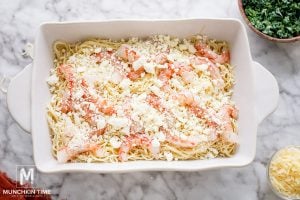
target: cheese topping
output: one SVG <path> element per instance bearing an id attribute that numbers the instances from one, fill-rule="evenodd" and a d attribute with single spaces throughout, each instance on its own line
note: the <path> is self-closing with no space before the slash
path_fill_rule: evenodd
<path id="1" fill-rule="evenodd" d="M 232 88 L 234 83 L 228 47 L 225 42 L 209 40 L 201 36 L 196 36 L 186 39 L 181 39 L 163 35 L 158 35 L 143 39 L 135 38 L 117 41 L 98 39 L 89 40 L 71 45 L 60 41 L 54 43 L 55 66 L 47 80 L 53 97 L 48 107 L 48 121 L 52 132 L 53 150 L 55 156 L 62 162 L 72 161 L 95 162 L 112 162 L 144 159 L 148 160 L 157 159 L 170 160 L 187 159 L 202 159 L 232 155 L 237 145 L 237 110 L 231 100 Z"/>

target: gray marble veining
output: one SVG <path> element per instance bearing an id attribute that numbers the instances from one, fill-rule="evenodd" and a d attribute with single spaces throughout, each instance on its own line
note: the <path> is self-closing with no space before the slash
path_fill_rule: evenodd
<path id="1" fill-rule="evenodd" d="M 300 43 L 288 44 L 278 44 L 269 42 L 258 37 L 247 28 L 253 59 L 265 66 L 277 78 L 280 89 L 280 97 L 278 109 L 261 124 L 258 129 L 257 152 L 254 162 L 250 165 L 242 168 L 226 169 L 187 173 L 177 172 L 158 172 L 118 174 L 106 174 L 108 175 L 79 173 L 50 175 L 39 173 L 37 184 L 46 189 L 51 189 L 54 199 L 143 199 L 148 200 L 157 199 L 203 199 L 220 200 L 227 199 L 232 200 L 277 199 L 271 191 L 267 184 L 266 173 L 266 165 L 272 153 L 276 150 L 287 145 L 300 143 L 300 51 Z M 169 18 L 210 17 L 224 17 L 241 18 L 235 0 L 213 0 L 209 1 L 201 0 L 142 0 L 138 1 L 130 0 L 92 0 L 88 1 L 80 0 L 0 0 L 0 25 L 0 75 L 12 76 L 19 72 L 24 67 L 31 62 L 30 58 L 21 55 L 26 43 L 32 43 L 39 24 L 45 21 L 96 20 L 118 18 Z M 0 170 L 7 172 L 9 176 L 15 178 L 15 166 L 19 164 L 33 164 L 32 145 L 31 136 L 22 130 L 10 116 L 7 109 L 5 93 L 0 93 Z"/>

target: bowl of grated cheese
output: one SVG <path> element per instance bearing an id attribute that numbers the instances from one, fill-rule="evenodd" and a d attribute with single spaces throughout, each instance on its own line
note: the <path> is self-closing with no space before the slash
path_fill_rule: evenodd
<path id="1" fill-rule="evenodd" d="M 289 146 L 284 148 L 283 148 L 274 153 L 269 162 L 267 168 L 267 175 L 269 184 L 273 192 L 279 197 L 286 200 L 295 200 L 300 199 L 300 146 Z"/>

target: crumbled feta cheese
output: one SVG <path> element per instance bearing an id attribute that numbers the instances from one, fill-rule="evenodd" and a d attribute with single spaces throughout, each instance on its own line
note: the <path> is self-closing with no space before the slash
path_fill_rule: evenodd
<path id="1" fill-rule="evenodd" d="M 143 66 L 147 63 L 147 59 L 145 57 L 141 56 L 141 57 L 132 63 L 132 66 L 135 71 L 139 69 L 139 68 Z"/>
<path id="2" fill-rule="evenodd" d="M 162 87 L 163 86 L 163 82 L 161 80 L 157 79 L 156 80 L 155 78 L 154 83 L 157 87 Z"/>
<path id="3" fill-rule="evenodd" d="M 100 53 L 101 51 L 101 47 L 97 47 L 99 48 L 95 48 L 94 52 L 96 53 Z"/>
<path id="4" fill-rule="evenodd" d="M 179 47 L 180 50 L 183 51 L 188 49 L 187 45 L 185 44 L 180 44 Z"/>
<path id="5" fill-rule="evenodd" d="M 173 159 L 173 154 L 171 152 L 167 151 L 165 151 L 164 154 L 165 158 L 166 156 L 167 161 L 172 161 Z"/>
<path id="6" fill-rule="evenodd" d="M 79 99 L 83 96 L 84 92 L 82 89 L 79 89 L 74 92 L 74 97 L 75 99 Z"/>
<path id="7" fill-rule="evenodd" d="M 68 145 L 69 149 L 71 150 L 78 151 L 82 151 L 86 149 L 86 145 L 88 142 L 88 137 L 87 133 L 81 132 L 76 133 L 78 134 L 74 134 L 74 135 L 70 141 Z"/>
<path id="8" fill-rule="evenodd" d="M 143 65 L 143 66 L 146 72 L 148 73 L 155 74 L 155 67 L 156 65 L 152 63 L 148 63 L 148 62 Z"/>
<path id="9" fill-rule="evenodd" d="M 96 121 L 97 127 L 97 129 L 103 129 L 106 125 L 106 121 L 104 117 L 100 116 L 98 116 L 95 121 Z"/>
<path id="10" fill-rule="evenodd" d="M 127 78 L 123 79 L 120 83 L 120 87 L 124 89 L 126 89 L 130 86 L 131 82 L 130 79 Z"/>
<path id="11" fill-rule="evenodd" d="M 177 37 L 176 39 L 170 40 L 168 43 L 170 46 L 174 48 L 175 47 L 178 45 L 179 40 Z"/>
<path id="12" fill-rule="evenodd" d="M 86 67 L 82 66 L 80 67 L 78 67 L 76 71 L 79 73 L 84 72 L 86 71 Z"/>
<path id="13" fill-rule="evenodd" d="M 188 51 L 193 54 L 197 53 L 196 52 L 196 50 L 194 46 L 190 44 L 189 46 L 188 44 Z"/>
<path id="14" fill-rule="evenodd" d="M 126 126 L 120 130 L 120 132 L 126 134 L 124 135 L 129 135 L 130 133 L 130 126 Z"/>
<path id="15" fill-rule="evenodd" d="M 150 86 L 150 90 L 156 95 L 160 97 L 163 95 L 161 91 L 158 87 L 153 85 L 154 86 Z"/>
<path id="16" fill-rule="evenodd" d="M 158 154 L 160 150 L 160 142 L 154 137 L 151 142 L 151 150 L 153 154 Z"/>
<path id="17" fill-rule="evenodd" d="M 207 70 L 209 66 L 208 64 L 199 64 L 201 65 L 196 65 L 194 66 L 196 70 L 201 71 L 202 71 L 202 72 Z"/>
<path id="18" fill-rule="evenodd" d="M 119 129 L 124 127 L 129 124 L 129 120 L 127 118 L 123 117 L 117 118 L 119 117 L 110 117 L 107 122 L 109 124 L 113 126 L 114 128 Z"/>
<path id="19" fill-rule="evenodd" d="M 190 140 L 197 143 L 203 142 L 207 142 L 209 139 L 206 135 L 196 134 L 192 136 L 189 136 L 189 140 Z"/>
<path id="20" fill-rule="evenodd" d="M 102 61 L 99 67 L 100 68 L 104 68 L 108 66 L 109 65 L 109 61 L 107 60 L 103 60 L 105 61 Z"/>
<path id="21" fill-rule="evenodd" d="M 62 149 L 57 151 L 57 155 L 56 156 L 59 163 L 63 163 L 67 162 L 70 158 L 66 149 Z"/>
<path id="22" fill-rule="evenodd" d="M 192 72 L 187 71 L 183 72 L 182 76 L 183 78 L 186 83 L 190 83 L 194 81 L 195 80 L 197 75 L 193 72 Z"/>
<path id="23" fill-rule="evenodd" d="M 155 137 L 159 140 L 157 141 L 164 142 L 166 139 L 166 137 L 164 133 L 160 131 L 156 133 L 155 132 Z"/>
<path id="24" fill-rule="evenodd" d="M 89 105 L 89 109 L 93 112 L 97 111 L 96 110 L 96 107 L 94 103 L 90 103 Z"/>
<path id="25" fill-rule="evenodd" d="M 95 152 L 96 156 L 100 157 L 104 157 L 105 155 L 105 150 L 102 148 L 97 148 L 97 150 Z"/>
<path id="26" fill-rule="evenodd" d="M 196 88 L 201 91 L 202 90 L 204 90 L 208 88 L 212 87 L 212 85 L 210 81 L 206 79 L 202 79 L 201 81 L 197 82 L 193 82 L 193 85 L 197 86 Z"/>
<path id="27" fill-rule="evenodd" d="M 188 138 L 186 135 L 181 133 L 180 135 L 179 135 L 182 140 L 187 140 Z"/>
<path id="28" fill-rule="evenodd" d="M 119 148 L 120 147 L 122 143 L 120 139 L 121 138 L 116 137 L 118 136 L 114 136 L 110 138 L 110 143 L 113 148 Z"/>
<path id="29" fill-rule="evenodd" d="M 69 57 L 68 61 L 72 63 L 75 63 L 77 60 L 77 58 L 73 55 Z"/>
<path id="30" fill-rule="evenodd" d="M 48 79 L 47 77 L 47 83 L 52 86 L 58 83 L 59 78 L 58 78 L 56 74 L 52 74 Z"/>
<path id="31" fill-rule="evenodd" d="M 179 82 L 178 78 L 174 78 L 170 80 L 172 86 L 180 90 L 184 90 L 185 89 L 183 85 Z"/>
<path id="32" fill-rule="evenodd" d="M 230 132 L 225 134 L 225 138 L 230 142 L 237 143 L 238 141 L 238 137 L 236 133 Z"/>
<path id="33" fill-rule="evenodd" d="M 122 77 L 120 73 L 118 71 L 114 71 L 111 76 L 110 81 L 115 84 L 117 84 L 121 82 L 122 81 Z"/>

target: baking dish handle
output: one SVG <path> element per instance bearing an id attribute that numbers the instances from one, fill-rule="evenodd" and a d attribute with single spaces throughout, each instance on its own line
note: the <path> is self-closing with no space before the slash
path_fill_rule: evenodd
<path id="1" fill-rule="evenodd" d="M 255 71 L 255 86 L 256 108 L 258 124 L 262 122 L 265 118 L 275 110 L 278 104 L 279 96 L 279 90 L 277 82 L 274 76 L 258 62 L 253 62 L 254 67 Z"/>
<path id="2" fill-rule="evenodd" d="M 29 64 L 11 80 L 7 90 L 7 103 L 8 109 L 10 113 L 18 124 L 26 131 L 30 134 L 31 128 L 31 78 L 32 64 Z"/>

